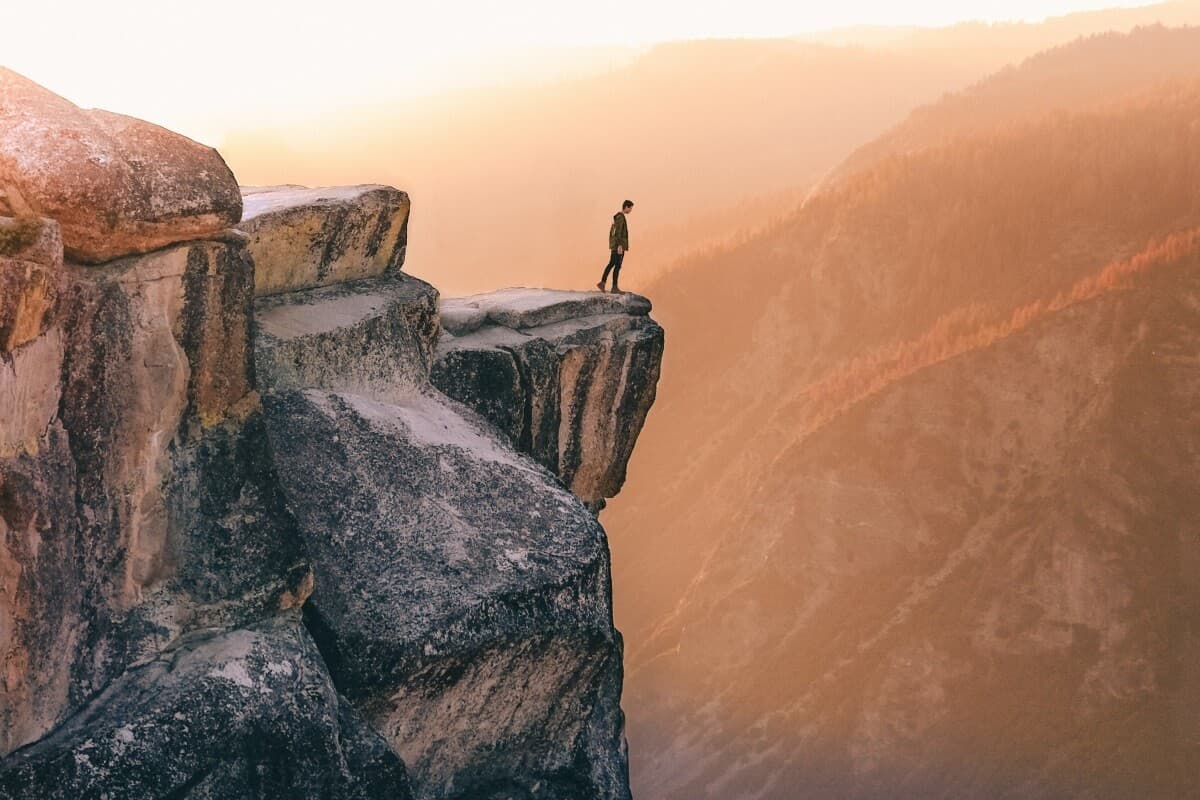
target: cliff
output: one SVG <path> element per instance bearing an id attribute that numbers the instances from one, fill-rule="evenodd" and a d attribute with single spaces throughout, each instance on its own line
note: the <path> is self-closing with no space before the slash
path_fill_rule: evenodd
<path id="1" fill-rule="evenodd" d="M 629 797 L 621 708 L 622 644 L 612 622 L 608 544 L 594 512 L 623 482 L 625 465 L 654 396 L 663 337 L 641 298 L 518 290 L 441 303 L 434 287 L 403 273 L 410 198 L 392 187 L 238 187 L 216 153 L 149 124 L 78 109 L 9 71 L 0 75 L 0 246 L 0 682 L 0 798 L 478 797 Z M 499 327 L 483 319 L 465 336 L 458 307 L 484 308 L 537 347 L 539 378 L 492 397 L 470 355 L 450 353 Z M 75 163 L 72 148 L 82 137 L 109 150 L 111 170 Z M 537 412 L 538 439 L 499 421 L 492 406 Z M 173 191 L 158 196 L 154 175 L 168 177 Z M 85 205 L 90 197 L 110 197 L 111 210 Z"/>

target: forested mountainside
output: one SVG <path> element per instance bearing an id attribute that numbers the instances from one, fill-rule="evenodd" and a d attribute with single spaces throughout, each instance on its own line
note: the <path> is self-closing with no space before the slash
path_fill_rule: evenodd
<path id="1" fill-rule="evenodd" d="M 810 199 L 804 208 L 756 237 L 680 264 L 653 287 L 658 313 L 675 334 L 662 377 L 661 403 L 630 467 L 632 486 L 605 514 L 614 542 L 618 621 L 627 636 L 629 731 L 634 789 L 649 797 L 1124 796 L 1139 786 L 1157 798 L 1184 793 L 1197 752 L 1194 730 L 1169 712 L 1196 690 L 1183 678 L 1193 634 L 1172 628 L 1195 616 L 1195 530 L 1186 512 L 1197 467 L 1194 355 L 1198 318 L 1196 229 L 1200 221 L 1200 84 L 1192 80 L 1082 113 L 1057 112 L 883 160 Z M 751 503 L 737 494 L 758 486 Z"/>

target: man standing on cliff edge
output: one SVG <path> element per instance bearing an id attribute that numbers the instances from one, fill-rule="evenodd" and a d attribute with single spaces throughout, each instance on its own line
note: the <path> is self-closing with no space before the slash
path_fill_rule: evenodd
<path id="1" fill-rule="evenodd" d="M 622 293 L 619 287 L 619 276 L 624 256 L 629 248 L 629 237 L 626 216 L 631 213 L 634 203 L 630 200 L 625 200 L 620 211 L 614 215 L 609 234 L 610 259 L 604 270 L 603 276 L 597 287 L 601 292 L 605 292 L 605 286 L 610 270 L 612 273 L 612 293 Z"/>

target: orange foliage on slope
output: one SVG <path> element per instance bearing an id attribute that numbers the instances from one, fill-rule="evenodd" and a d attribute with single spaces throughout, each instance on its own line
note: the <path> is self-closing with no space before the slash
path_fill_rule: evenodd
<path id="1" fill-rule="evenodd" d="M 983 306 L 976 304 L 957 309 L 941 317 L 920 337 L 886 346 L 844 362 L 801 391 L 807 419 L 806 432 L 816 429 L 851 406 L 916 371 L 967 352 L 981 348 L 1029 327 L 1044 316 L 1114 291 L 1132 288 L 1138 276 L 1153 269 L 1169 267 L 1200 253 L 1200 226 L 1177 233 L 1153 243 L 1134 257 L 1114 262 L 1049 299 L 1039 299 L 1016 308 L 1006 318 L 992 319 Z"/>

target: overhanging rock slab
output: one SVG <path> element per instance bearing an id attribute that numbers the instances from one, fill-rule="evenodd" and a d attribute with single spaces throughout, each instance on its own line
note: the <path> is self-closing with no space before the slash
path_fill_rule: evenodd
<path id="1" fill-rule="evenodd" d="M 553 471 L 593 510 L 599 510 L 624 482 L 626 465 L 654 398 L 664 343 L 663 329 L 649 317 L 650 301 L 637 295 L 508 288 L 495 293 L 442 301 L 443 333 L 430 378 L 441 391 L 474 409 L 509 437 L 513 444 Z"/>
<path id="2" fill-rule="evenodd" d="M 256 262 L 256 295 L 269 295 L 376 276 L 402 267 L 405 255 L 410 202 L 407 194 L 389 186 L 371 185 L 314 188 L 288 185 L 260 187 L 242 187 L 244 210 L 239 228 L 249 236 L 249 248 Z"/>

